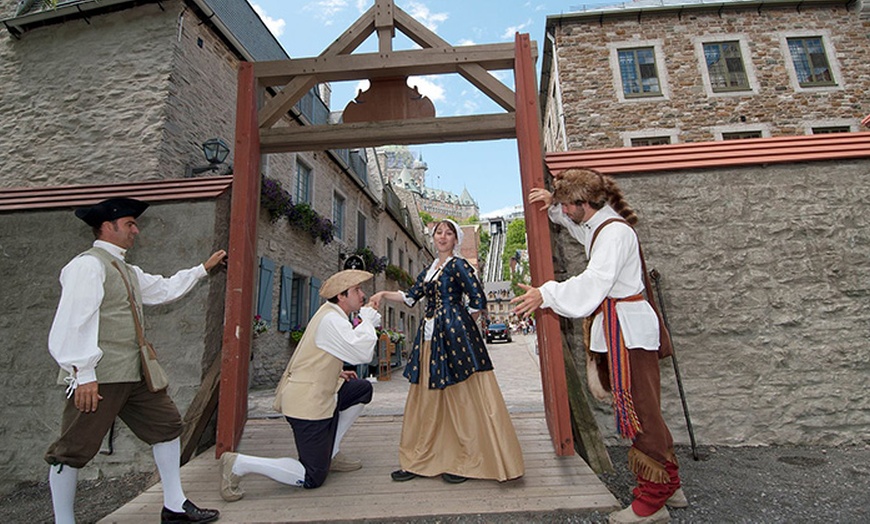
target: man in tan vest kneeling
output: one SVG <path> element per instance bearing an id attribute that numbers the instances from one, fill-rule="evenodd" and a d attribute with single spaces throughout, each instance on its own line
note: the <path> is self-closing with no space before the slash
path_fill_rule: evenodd
<path id="1" fill-rule="evenodd" d="M 260 474 L 284 484 L 312 489 L 322 485 L 329 471 L 352 471 L 362 467 L 362 462 L 345 457 L 339 451 L 341 439 L 372 398 L 372 384 L 366 380 L 359 379 L 354 371 L 343 371 L 343 363 L 362 364 L 372 360 L 377 337 L 375 329 L 380 323 L 380 314 L 368 304 L 364 307 L 366 297 L 360 285 L 374 277 L 371 273 L 357 270 L 344 270 L 330 277 L 321 287 L 320 295 L 327 300 L 312 317 L 277 387 L 274 408 L 283 414 L 292 427 L 299 458 L 264 458 L 228 452 L 221 456 L 221 478 L 220 491 L 223 499 L 230 502 L 241 499 L 245 494 L 239 487 L 240 478 L 249 473 Z M 349 315 L 357 311 L 362 321 L 355 327 L 350 322 Z"/>

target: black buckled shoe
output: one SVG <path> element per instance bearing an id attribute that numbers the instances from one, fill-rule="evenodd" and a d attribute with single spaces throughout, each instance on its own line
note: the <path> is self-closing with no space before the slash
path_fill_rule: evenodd
<path id="1" fill-rule="evenodd" d="M 392 481 L 402 482 L 409 481 L 419 476 L 414 473 L 399 469 L 401 470 L 392 471 L 391 475 Z"/>
<path id="2" fill-rule="evenodd" d="M 184 512 L 175 512 L 163 507 L 161 514 L 161 524 L 204 523 L 212 522 L 218 519 L 220 514 L 218 510 L 208 509 L 201 509 L 189 500 L 185 500 L 182 507 Z"/>
<path id="3" fill-rule="evenodd" d="M 445 482 L 453 484 L 457 484 L 465 482 L 468 478 L 461 476 L 448 473 L 443 473 L 441 476 Z"/>

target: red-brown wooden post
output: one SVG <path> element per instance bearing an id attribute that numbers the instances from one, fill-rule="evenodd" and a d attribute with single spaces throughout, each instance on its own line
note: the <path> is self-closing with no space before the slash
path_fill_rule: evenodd
<path id="1" fill-rule="evenodd" d="M 257 106 L 257 83 L 251 63 L 244 62 L 239 65 L 235 146 L 227 270 L 227 288 L 225 309 L 216 451 L 217 458 L 225 451 L 234 451 L 240 441 L 247 417 L 248 378 L 252 333 L 254 285 L 254 273 L 256 262 L 257 232 L 260 186 L 260 148 Z"/>
<path id="2" fill-rule="evenodd" d="M 542 152 L 540 114 L 538 105 L 535 72 L 529 35 L 517 33 L 515 39 L 516 125 L 522 188 L 528 243 L 532 284 L 537 287 L 554 277 L 550 231 L 546 213 L 529 204 L 525 197 L 533 187 L 544 187 L 544 164 Z M 536 312 L 536 323 L 546 419 L 557 456 L 574 455 L 573 439 L 560 325 L 558 317 L 548 308 Z"/>

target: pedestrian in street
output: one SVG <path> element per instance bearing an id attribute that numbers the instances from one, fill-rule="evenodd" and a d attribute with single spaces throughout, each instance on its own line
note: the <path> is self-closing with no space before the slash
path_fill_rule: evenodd
<path id="1" fill-rule="evenodd" d="M 483 289 L 471 266 L 459 253 L 462 237 L 461 228 L 451 220 L 441 220 L 432 231 L 438 256 L 429 267 L 419 274 L 414 285 L 407 292 L 382 291 L 371 297 L 377 308 L 381 299 L 413 305 L 422 298 L 426 299 L 425 315 L 420 324 L 404 375 L 411 382 L 404 412 L 399 452 L 400 469 L 391 473 L 393 481 L 407 481 L 419 476 L 431 477 L 440 475 L 446 483 L 460 483 L 470 478 L 504 481 L 518 478 L 524 474 L 522 451 L 494 373 L 492 364 L 474 317 L 487 308 Z"/>
<path id="2" fill-rule="evenodd" d="M 232 503 L 245 496 L 239 485 L 241 478 L 248 474 L 260 474 L 283 484 L 311 489 L 321 487 L 330 471 L 353 471 L 362 468 L 361 461 L 349 458 L 340 452 L 341 440 L 372 398 L 373 388 L 371 382 L 359 378 L 354 371 L 343 371 L 344 362 L 359 364 L 371 362 L 377 340 L 376 327 L 380 325 L 381 316 L 370 304 L 364 307 L 366 297 L 360 285 L 374 277 L 370 272 L 356 270 L 344 270 L 333 275 L 321 285 L 320 296 L 327 299 L 310 320 L 278 384 L 274 408 L 283 414 L 292 428 L 299 458 L 265 458 L 224 451 L 221 457 L 221 477 L 220 492 L 223 499 Z M 358 321 L 354 326 L 349 317 L 358 311 Z"/>
<path id="3" fill-rule="evenodd" d="M 605 389 L 610 388 L 618 432 L 633 443 L 628 456 L 629 468 L 638 479 L 631 506 L 610 515 L 610 523 L 649 522 L 668 522 L 669 516 L 666 506 L 683 507 L 688 504 L 681 487 L 672 437 L 661 413 L 659 363 L 660 334 L 657 314 L 643 295 L 644 283 L 640 247 L 637 235 L 632 226 L 637 222 L 637 216 L 625 200 L 622 192 L 612 178 L 590 169 L 568 169 L 555 180 L 553 194 L 542 188 L 531 189 L 529 203 L 542 203 L 551 221 L 566 227 L 571 235 L 584 245 L 589 263 L 583 272 L 563 282 L 548 281 L 538 288 L 519 284 L 526 292 L 511 301 L 518 315 L 526 316 L 539 307 L 548 308 L 567 318 L 593 317 L 587 350 L 597 357 L 588 361 L 604 366 Z"/>
<path id="4" fill-rule="evenodd" d="M 78 471 L 95 456 L 116 417 L 120 417 L 137 437 L 151 445 L 163 488 L 164 507 L 161 513 L 161 522 L 211 522 L 219 518 L 218 510 L 200 509 L 185 497 L 180 480 L 180 438 L 183 420 L 165 389 L 151 391 L 143 377 L 137 328 L 143 305 L 163 305 L 182 297 L 227 256 L 223 249 L 213 253 L 204 263 L 177 273 L 169 278 L 146 273 L 138 267 L 125 263 L 125 257 L 139 233 L 137 219 L 149 204 L 128 198 L 111 198 L 89 207 L 76 210 L 75 214 L 92 228 L 96 239 L 91 248 L 72 259 L 60 272 L 61 296 L 49 336 L 49 351 L 61 368 L 59 383 L 67 385 L 67 399 L 62 418 L 61 435 L 48 449 L 44 459 L 50 464 L 49 480 L 56 523 L 75 523 L 74 506 Z"/>

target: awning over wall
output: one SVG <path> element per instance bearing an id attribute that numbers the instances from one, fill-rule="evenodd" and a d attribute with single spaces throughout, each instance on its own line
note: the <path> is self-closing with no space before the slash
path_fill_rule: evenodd
<path id="1" fill-rule="evenodd" d="M 0 189 L 0 212 L 86 206 L 113 197 L 127 197 L 140 199 L 150 203 L 164 201 L 210 199 L 219 196 L 229 189 L 234 178 L 230 176 L 210 177 L 95 185 L 76 185 L 33 188 L 20 188 Z"/>
<path id="2" fill-rule="evenodd" d="M 827 134 L 675 144 L 667 145 L 547 153 L 545 161 L 549 170 L 554 173 L 573 167 L 592 168 L 607 174 L 642 173 L 683 169 L 711 168 L 779 163 L 870 158 L 870 132 Z"/>

